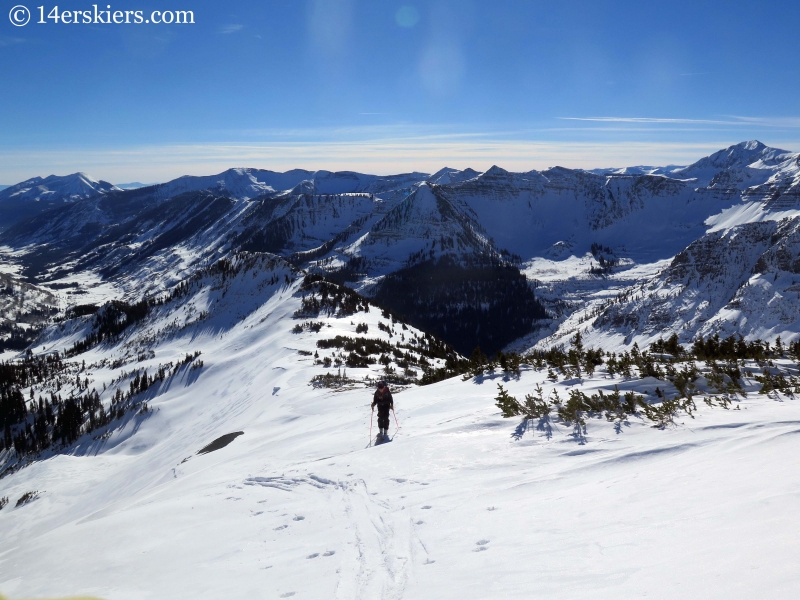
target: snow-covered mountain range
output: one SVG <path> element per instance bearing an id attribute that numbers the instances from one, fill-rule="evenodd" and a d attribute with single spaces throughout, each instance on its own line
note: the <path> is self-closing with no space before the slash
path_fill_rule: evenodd
<path id="1" fill-rule="evenodd" d="M 398 599 L 675 597 L 720 598 L 794 598 L 797 586 L 796 543 L 790 534 L 800 476 L 777 458 L 796 455 L 800 384 L 800 156 L 746 141 L 685 167 L 509 172 L 499 168 L 395 175 L 242 169 L 126 190 L 75 175 L 93 188 L 47 185 L 48 208 L 10 222 L 0 236 L 0 331 L 4 343 L 0 375 L 0 592 L 18 597 L 88 594 L 103 598 L 233 598 Z M 387 380 L 395 396 L 390 441 L 376 446 L 370 402 L 379 379 Z M 36 195 L 2 201 L 37 207 Z M 489 365 L 475 346 L 498 359 Z"/>
<path id="2" fill-rule="evenodd" d="M 310 271 L 327 274 L 372 297 L 393 286 L 400 272 L 409 282 L 421 276 L 427 265 L 454 258 L 461 267 L 478 261 L 509 264 L 526 275 L 548 315 L 543 319 L 540 309 L 522 330 L 513 328 L 520 345 L 562 342 L 579 327 L 614 344 L 646 339 L 673 330 L 686 342 L 696 335 L 729 330 L 737 317 L 726 306 L 740 303 L 736 293 L 756 274 L 750 263 L 735 275 L 722 265 L 717 288 L 704 281 L 697 302 L 708 302 L 701 314 L 686 322 L 665 304 L 659 310 L 658 325 L 628 327 L 611 314 L 624 309 L 615 298 L 639 298 L 633 289 L 663 289 L 662 280 L 675 281 L 666 261 L 679 260 L 699 244 L 717 249 L 700 260 L 715 261 L 724 256 L 730 239 L 751 239 L 732 234 L 740 228 L 750 231 L 757 222 L 773 222 L 772 244 L 792 229 L 800 210 L 800 155 L 749 141 L 727 148 L 686 167 L 608 169 L 591 172 L 559 168 L 514 174 L 496 166 L 484 172 L 445 168 L 434 174 L 414 173 L 386 176 L 296 170 L 282 173 L 256 169 L 232 169 L 215 176 L 180 178 L 165 184 L 123 191 L 79 174 L 36 188 L 60 206 L 15 223 L 0 235 L 8 262 L 31 283 L 55 287 L 89 281 L 127 299 L 169 288 L 196 268 L 240 250 L 275 253 Z M 509 335 L 488 332 L 477 315 L 472 339 L 452 340 L 463 353 L 479 343 L 493 352 L 509 341 Z M 769 326 L 748 321 L 746 332 L 791 336 L 798 332 L 796 322 L 783 317 Z M 793 261 L 782 261 L 771 273 L 780 294 L 798 283 Z M 409 321 L 422 325 L 437 291 L 403 308 Z M 3 192 L 0 208 L 14 197 L 35 201 L 33 179 Z M 648 303 L 625 306 L 637 323 L 653 322 Z M 762 301 L 748 297 L 748 312 L 766 314 Z M 742 252 L 758 254 L 757 243 Z M 74 287 L 72 297 L 90 291 Z M 789 240 L 781 252 L 792 252 Z M 590 322 L 584 316 L 597 313 Z"/>

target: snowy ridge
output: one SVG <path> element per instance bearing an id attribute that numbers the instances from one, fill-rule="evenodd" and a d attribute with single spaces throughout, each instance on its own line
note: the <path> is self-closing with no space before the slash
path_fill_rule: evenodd
<path id="1" fill-rule="evenodd" d="M 383 177 L 350 172 L 340 172 L 316 171 L 307 181 L 308 185 L 302 189 L 302 193 L 325 194 L 364 193 L 372 193 L 376 194 L 401 189 L 408 189 L 429 176 L 426 174 L 417 172 Z"/>
<path id="2" fill-rule="evenodd" d="M 292 188 L 310 175 L 310 171 L 294 170 L 282 173 L 259 169 L 239 168 L 234 168 L 213 176 L 185 176 L 157 186 L 157 195 L 162 198 L 169 198 L 185 192 L 203 190 L 210 190 L 234 199 L 241 200 L 250 199 L 263 194 Z"/>
<path id="3" fill-rule="evenodd" d="M 685 166 L 671 165 L 664 167 L 660 167 L 641 165 L 637 166 L 618 168 L 606 168 L 588 169 L 587 172 L 600 175 L 662 175 L 670 177 L 674 172 L 685 168 Z"/>

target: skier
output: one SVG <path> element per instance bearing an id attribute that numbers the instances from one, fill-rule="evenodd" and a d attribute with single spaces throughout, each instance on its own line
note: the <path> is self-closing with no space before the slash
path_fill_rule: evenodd
<path id="1" fill-rule="evenodd" d="M 378 406 L 378 419 L 379 431 L 378 438 L 388 438 L 389 418 L 390 410 L 393 410 L 393 399 L 386 382 L 380 381 L 377 385 L 377 389 L 374 394 L 372 405 L 373 412 L 376 405 Z"/>

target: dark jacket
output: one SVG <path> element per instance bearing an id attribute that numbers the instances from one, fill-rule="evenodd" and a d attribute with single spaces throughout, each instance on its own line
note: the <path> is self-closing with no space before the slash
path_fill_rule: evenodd
<path id="1" fill-rule="evenodd" d="M 390 391 L 387 390 L 383 395 L 380 390 L 376 390 L 373 399 L 372 406 L 373 410 L 377 404 L 378 409 L 378 414 L 380 415 L 384 414 L 388 416 L 390 409 L 393 409 L 393 399 Z"/>

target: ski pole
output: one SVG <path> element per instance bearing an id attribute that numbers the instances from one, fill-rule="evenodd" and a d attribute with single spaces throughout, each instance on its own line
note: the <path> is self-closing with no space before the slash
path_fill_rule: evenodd
<path id="1" fill-rule="evenodd" d="M 394 416 L 398 430 L 399 430 L 400 427 L 397 419 L 396 414 L 393 408 L 392 407 L 392 412 Z"/>
<path id="2" fill-rule="evenodd" d="M 369 433 L 370 439 L 370 444 L 372 440 L 371 432 L 372 430 L 372 426 L 374 411 L 374 407 L 372 407 L 370 421 L 370 435 Z"/>

